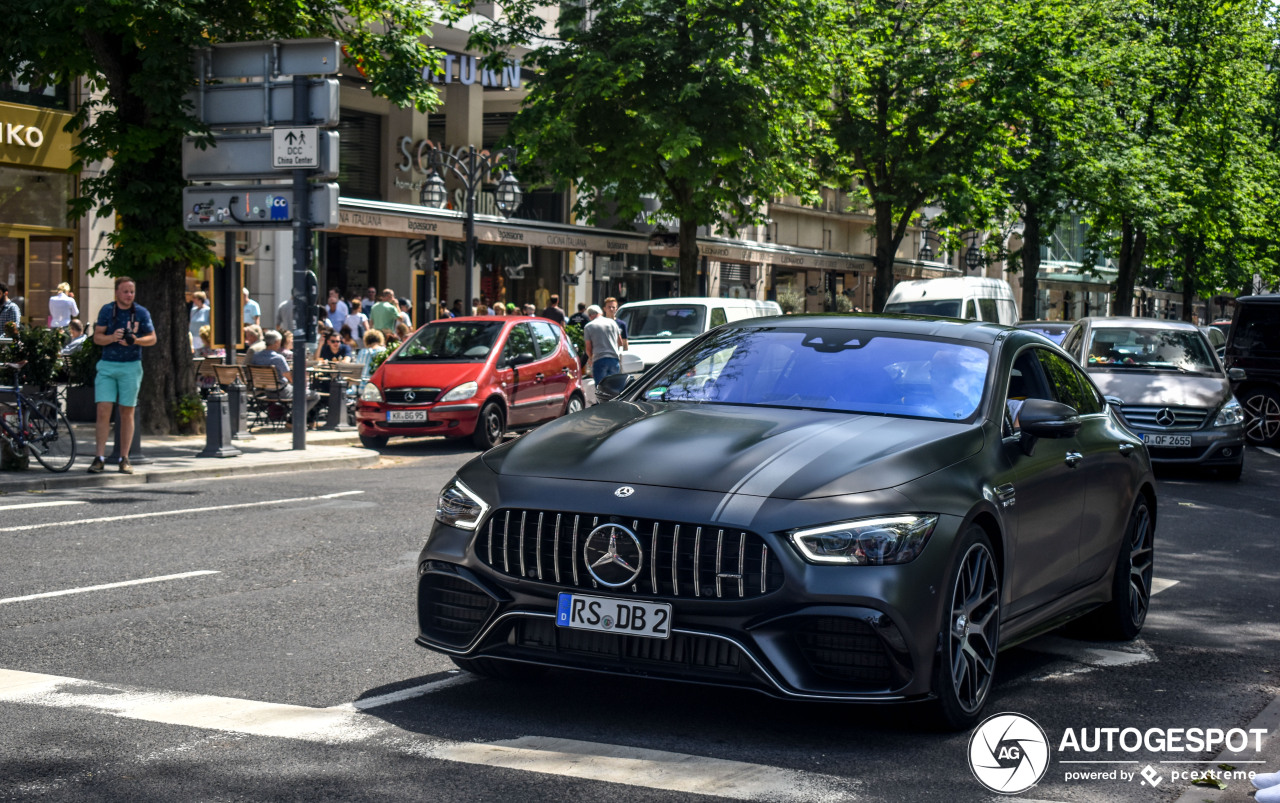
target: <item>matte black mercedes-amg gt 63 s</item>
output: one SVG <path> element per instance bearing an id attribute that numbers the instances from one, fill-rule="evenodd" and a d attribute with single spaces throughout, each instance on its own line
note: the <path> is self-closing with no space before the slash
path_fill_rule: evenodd
<path id="1" fill-rule="evenodd" d="M 944 723 L 960 729 L 976 721 L 989 695 L 999 650 L 1087 613 L 1091 637 L 1132 639 L 1143 625 L 1150 598 L 1156 501 L 1149 459 L 1141 440 L 1125 428 L 1078 365 L 1041 336 L 996 324 L 870 316 L 786 316 L 730 324 L 710 331 L 640 377 L 621 374 L 601 382 L 601 397 L 616 397 L 492 449 L 465 465 L 440 494 L 434 527 L 419 559 L 418 641 L 475 674 L 510 677 L 539 665 L 756 689 L 785 699 L 842 701 L 934 701 Z"/>

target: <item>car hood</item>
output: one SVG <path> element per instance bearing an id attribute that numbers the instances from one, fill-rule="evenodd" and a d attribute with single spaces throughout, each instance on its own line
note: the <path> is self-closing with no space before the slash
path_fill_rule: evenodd
<path id="1" fill-rule="evenodd" d="M 1131 371 L 1127 372 L 1090 369 L 1088 374 L 1105 396 L 1119 397 L 1126 405 L 1164 405 L 1196 407 L 1214 409 L 1230 396 L 1230 386 L 1226 377 L 1194 376 L 1165 372 Z"/>
<path id="2" fill-rule="evenodd" d="M 474 380 L 480 375 L 484 368 L 485 363 L 458 363 L 386 362 L 379 368 L 374 382 L 384 389 L 404 387 L 433 387 L 446 390 L 464 382 Z"/>
<path id="3" fill-rule="evenodd" d="M 964 459 L 982 448 L 982 427 L 945 422 L 791 409 L 615 401 L 557 420 L 483 455 L 484 463 L 502 475 L 616 482 L 790 499 L 799 499 L 858 493 L 894 487 Z"/>

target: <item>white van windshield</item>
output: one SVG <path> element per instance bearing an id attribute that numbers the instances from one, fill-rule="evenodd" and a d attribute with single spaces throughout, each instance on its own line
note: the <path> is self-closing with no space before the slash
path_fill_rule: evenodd
<path id="1" fill-rule="evenodd" d="M 939 299 L 937 300 L 924 300 L 905 302 L 898 302 L 887 304 L 884 309 L 886 313 L 909 314 L 960 318 L 960 299 Z"/>
<path id="2" fill-rule="evenodd" d="M 630 341 L 646 338 L 677 337 L 691 338 L 703 332 L 706 309 L 703 305 L 678 304 L 667 305 L 646 305 L 624 308 L 618 312 L 618 319 L 626 323 Z"/>

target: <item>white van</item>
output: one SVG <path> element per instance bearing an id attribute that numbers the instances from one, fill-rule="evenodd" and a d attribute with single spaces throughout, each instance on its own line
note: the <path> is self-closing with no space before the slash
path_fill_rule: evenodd
<path id="1" fill-rule="evenodd" d="M 727 298 L 666 298 L 626 303 L 619 308 L 616 318 L 626 324 L 630 352 L 640 356 L 647 370 L 698 335 L 725 323 L 752 318 L 783 314 L 777 302 Z"/>
<path id="2" fill-rule="evenodd" d="M 1016 324 L 1020 317 L 1011 286 L 1005 280 L 979 277 L 956 277 L 906 281 L 895 285 L 883 312 L 939 316 L 996 322 L 1008 325 Z"/>

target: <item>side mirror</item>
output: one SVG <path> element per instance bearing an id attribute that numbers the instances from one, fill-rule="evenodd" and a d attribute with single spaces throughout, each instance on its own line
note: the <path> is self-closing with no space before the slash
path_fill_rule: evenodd
<path id="1" fill-rule="evenodd" d="M 1245 369 L 1234 367 L 1229 369 L 1227 373 L 1230 381 L 1237 382 L 1247 379 Z"/>
<path id="2" fill-rule="evenodd" d="M 1081 424 L 1078 413 L 1074 408 L 1060 403 L 1042 399 L 1028 399 L 1019 410 L 1018 419 L 1021 436 L 1020 445 L 1026 455 L 1032 454 L 1036 440 L 1040 438 L 1066 438 L 1075 436 L 1081 428 Z"/>
<path id="3" fill-rule="evenodd" d="M 1106 403 L 1110 406 L 1118 408 L 1122 407 L 1124 403 L 1123 399 L 1109 395 L 1104 397 Z"/>
<path id="4" fill-rule="evenodd" d="M 600 381 L 595 388 L 597 400 L 602 403 L 612 400 L 617 397 L 638 380 L 638 376 L 634 374 L 614 374 Z"/>
<path id="5" fill-rule="evenodd" d="M 535 358 L 533 354 L 526 352 L 510 358 L 507 362 L 507 367 L 515 367 L 533 362 Z"/>

